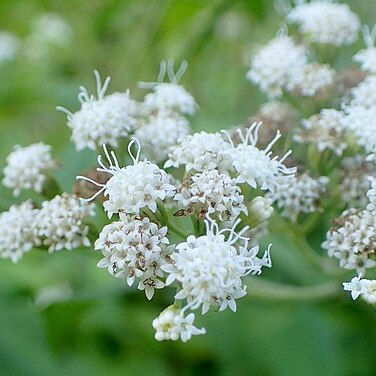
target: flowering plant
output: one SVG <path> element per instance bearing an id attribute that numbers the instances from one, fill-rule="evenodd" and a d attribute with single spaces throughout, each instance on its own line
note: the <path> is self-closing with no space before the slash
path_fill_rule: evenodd
<path id="1" fill-rule="evenodd" d="M 103 80 L 95 70 L 97 93 L 93 96 L 82 86 L 77 97 L 82 107 L 74 113 L 61 106 L 56 108 L 67 115 L 67 125 L 72 131 L 72 140 L 77 150 L 88 148 L 98 153 L 98 166 L 78 176 L 72 193 L 62 192 L 54 177 L 54 171 L 60 167 L 48 145 L 40 143 L 24 147 L 18 146 L 8 155 L 2 183 L 17 196 L 24 190 L 33 190 L 44 197 L 40 204 L 28 200 L 0 214 L 0 226 L 7 230 L 0 232 L 0 256 L 17 263 L 27 251 L 39 249 L 53 253 L 61 250 L 94 249 L 101 255 L 97 265 L 130 287 L 137 286 L 149 300 L 165 291 L 173 291 L 171 302 L 152 323 L 156 340 L 190 340 L 193 335 L 205 334 L 206 329 L 194 326 L 195 312 L 204 315 L 210 311 L 237 310 L 237 300 L 247 295 L 260 294 L 275 288 L 275 295 L 279 292 L 277 282 L 264 282 L 260 272 L 272 267 L 271 244 L 260 245 L 272 232 L 285 232 L 301 252 L 331 282 L 318 286 L 319 294 L 333 294 L 342 281 L 345 290 L 371 304 L 376 303 L 375 280 L 363 278 L 376 266 L 374 258 L 376 226 L 375 217 L 376 196 L 375 163 L 376 151 L 374 49 L 375 30 L 363 29 L 366 48 L 354 55 L 354 61 L 360 64 L 360 69 L 337 72 L 320 53 L 320 45 L 344 46 L 352 44 L 358 37 L 360 21 L 347 5 L 319 0 L 310 3 L 298 2 L 293 6 L 288 2 L 278 2 L 277 8 L 285 15 L 285 22 L 272 40 L 254 55 L 247 76 L 270 100 L 243 124 L 217 133 L 193 132 L 189 121 L 199 108 L 194 97 L 179 83 L 187 67 L 186 61 L 175 71 L 173 61 L 162 61 L 157 82 L 139 82 L 141 90 L 148 90 L 141 101 L 134 100 L 129 90 L 107 94 L 110 78 Z M 333 219 L 320 248 L 313 246 L 310 236 L 320 229 L 322 212 Z M 348 271 L 343 273 L 326 256 L 337 259 L 340 267 L 355 274 L 349 283 Z"/>

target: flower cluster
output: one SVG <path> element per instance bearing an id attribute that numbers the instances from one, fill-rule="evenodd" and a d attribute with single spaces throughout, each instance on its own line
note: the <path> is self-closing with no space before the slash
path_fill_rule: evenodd
<path id="1" fill-rule="evenodd" d="M 15 146 L 14 151 L 9 154 L 7 158 L 7 164 L 3 170 L 4 176 L 2 183 L 5 186 L 13 190 L 13 195 L 18 196 L 23 189 L 32 189 L 39 193 L 43 191 L 43 186 L 46 180 L 46 176 L 56 167 L 56 162 L 52 159 L 50 146 L 42 143 L 38 143 L 25 147 Z"/>
<path id="2" fill-rule="evenodd" d="M 267 195 L 281 210 L 281 215 L 288 218 L 295 223 L 300 213 L 312 213 L 319 210 L 319 203 L 320 197 L 324 191 L 328 182 L 328 178 L 324 176 L 317 179 L 313 178 L 306 174 L 290 177 L 282 178 L 280 185 L 273 191 L 268 192 Z"/>
<path id="3" fill-rule="evenodd" d="M 107 268 L 110 274 L 115 275 L 126 279 L 128 285 L 132 286 L 136 279 L 139 280 L 138 288 L 145 291 L 146 297 L 150 300 L 154 294 L 154 289 L 163 288 L 164 284 L 161 279 L 164 275 L 161 267 L 167 263 L 171 250 L 168 246 L 169 241 L 166 236 L 167 232 L 167 227 L 159 228 L 157 224 L 150 222 L 149 218 L 137 216 L 129 217 L 123 217 L 122 221 L 117 221 L 105 226 L 102 230 L 95 244 L 95 250 L 101 250 L 104 257 L 97 265 L 101 268 Z"/>
<path id="4" fill-rule="evenodd" d="M 305 35 L 313 42 L 321 44 L 329 44 L 338 46 L 351 44 L 356 41 L 360 27 L 360 22 L 358 16 L 352 12 L 347 4 L 338 4 L 323 0 L 318 0 L 308 3 L 300 2 L 300 4 L 290 10 L 286 17 L 287 22 L 298 24 L 300 32 Z"/>

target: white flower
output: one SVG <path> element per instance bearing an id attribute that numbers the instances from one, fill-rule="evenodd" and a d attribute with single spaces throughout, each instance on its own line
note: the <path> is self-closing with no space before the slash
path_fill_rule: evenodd
<path id="1" fill-rule="evenodd" d="M 43 44 L 48 43 L 60 46 L 63 46 L 70 42 L 73 34 L 71 26 L 59 15 L 54 13 L 45 13 L 38 18 L 32 25 L 32 30 L 30 38 L 36 42 Z"/>
<path id="2" fill-rule="evenodd" d="M 29 251 L 35 246 L 39 245 L 35 223 L 35 218 L 39 210 L 34 209 L 31 201 L 27 201 L 19 205 L 13 205 L 8 209 L 10 210 L 0 213 L 0 257 L 4 258 L 8 258 L 15 263 L 19 261 L 23 255 L 25 253 Z"/>
<path id="3" fill-rule="evenodd" d="M 176 111 L 182 114 L 193 115 L 196 111 L 197 105 L 193 96 L 189 93 L 180 85 L 173 83 L 158 83 L 153 89 L 153 93 L 146 94 L 143 105 L 147 108 L 149 112 L 164 110 L 171 110 Z"/>
<path id="4" fill-rule="evenodd" d="M 174 64 L 172 60 L 161 62 L 160 71 L 157 83 L 150 83 L 140 82 L 139 86 L 143 88 L 151 88 L 153 92 L 148 94 L 145 96 L 143 106 L 146 113 L 152 113 L 156 111 L 175 111 L 181 114 L 192 115 L 196 112 L 197 105 L 193 97 L 185 88 L 178 84 L 188 65 L 186 61 L 183 61 L 180 67 L 176 73 L 174 73 Z M 166 73 L 170 82 L 168 83 L 163 82 L 166 75 Z"/>
<path id="5" fill-rule="evenodd" d="M 281 96 L 284 88 L 288 85 L 292 77 L 307 63 L 306 49 L 302 46 L 296 45 L 290 37 L 283 35 L 272 40 L 255 55 L 251 63 L 251 68 L 248 72 L 246 77 L 253 83 L 259 86 L 262 91 L 272 98 Z"/>
<path id="6" fill-rule="evenodd" d="M 371 183 L 371 187 L 367 192 L 366 194 L 369 201 L 369 203 L 367 207 L 367 211 L 368 210 L 375 213 L 376 211 L 376 178 L 374 177 L 369 177 L 369 182 Z"/>
<path id="7" fill-rule="evenodd" d="M 324 64 L 312 63 L 304 66 L 293 75 L 291 77 L 287 85 L 287 90 L 295 93 L 299 95 L 312 97 L 316 95 L 319 91 L 328 87 L 333 84 L 333 81 L 335 72 L 328 64 Z"/>
<path id="8" fill-rule="evenodd" d="M 123 93 L 116 93 L 106 96 L 104 96 L 110 81 L 110 77 L 107 77 L 102 87 L 99 73 L 95 70 L 94 72 L 97 83 L 97 98 L 93 95 L 89 96 L 88 92 L 84 87 L 80 87 L 78 98 L 81 104 L 81 109 L 74 113 L 58 105 L 57 109 L 66 113 L 68 121 L 67 125 L 72 129 L 72 139 L 76 146 L 77 151 L 87 147 L 94 150 L 99 146 L 103 144 L 108 144 L 114 147 L 118 146 L 119 138 L 127 138 L 136 124 L 135 114 L 137 111 L 137 103 L 129 97 L 129 92 Z"/>
<path id="9" fill-rule="evenodd" d="M 352 59 L 360 64 L 362 70 L 368 72 L 372 74 L 376 74 L 376 49 L 375 45 L 376 33 L 376 24 L 371 30 L 366 24 L 363 28 L 363 35 L 366 47 L 367 48 L 358 52 Z"/>
<path id="10" fill-rule="evenodd" d="M 357 142 L 360 146 L 364 148 L 367 154 L 376 153 L 376 106 L 368 108 L 361 106 L 346 106 L 344 108 L 346 116 L 344 117 L 343 122 L 344 126 L 350 131 L 357 137 Z"/>
<path id="11" fill-rule="evenodd" d="M 143 152 L 148 159 L 157 163 L 166 160 L 171 149 L 178 144 L 180 140 L 190 133 L 190 127 L 187 119 L 173 112 L 161 111 L 154 115 L 151 115 L 147 120 L 146 124 L 137 129 L 134 136 L 143 146 Z"/>
<path id="12" fill-rule="evenodd" d="M 369 47 L 366 49 L 364 49 L 360 51 L 355 55 L 354 54 L 353 60 L 359 63 L 360 63 L 361 69 L 372 74 L 376 74 L 376 47 Z"/>
<path id="13" fill-rule="evenodd" d="M 193 312 L 184 317 L 184 312 L 176 307 L 174 306 L 170 306 L 160 313 L 160 315 L 155 319 L 154 319 L 152 324 L 154 329 L 156 330 L 155 338 L 159 341 L 168 340 L 176 341 L 180 338 L 183 342 L 187 342 L 194 335 L 199 335 L 207 333 L 204 328 L 198 329 L 193 324 L 195 316 Z"/>
<path id="14" fill-rule="evenodd" d="M 290 11 L 286 18 L 288 22 L 299 24 L 299 31 L 308 36 L 311 41 L 322 44 L 331 44 L 336 46 L 347 45 L 351 44 L 357 40 L 358 34 L 360 27 L 360 22 L 356 14 L 352 12 L 347 4 L 338 4 L 330 2 L 326 0 L 319 0 L 309 3 L 301 3 Z"/>
<path id="15" fill-rule="evenodd" d="M 280 179 L 280 184 L 273 192 L 267 192 L 266 197 L 270 198 L 282 210 L 281 215 L 288 218 L 295 223 L 300 213 L 311 213 L 318 210 L 318 203 L 321 195 L 325 190 L 325 188 L 328 183 L 328 177 L 313 178 L 306 174 L 303 174 L 298 176 L 292 176 L 284 177 Z"/>
<path id="16" fill-rule="evenodd" d="M 264 222 L 269 219 L 272 215 L 274 210 L 272 206 L 272 201 L 270 198 L 259 196 L 257 196 L 250 202 L 249 207 L 249 215 L 254 222 L 254 223 L 259 224 Z"/>
<path id="17" fill-rule="evenodd" d="M 128 285 L 132 286 L 136 279 L 139 281 L 138 288 L 145 291 L 146 296 L 149 300 L 153 297 L 155 288 L 163 288 L 164 284 L 161 279 L 164 274 L 161 269 L 161 265 L 166 263 L 166 259 L 171 251 L 170 247 L 167 246 L 169 242 L 166 236 L 167 232 L 167 227 L 160 228 L 154 223 L 150 222 L 149 218 L 144 218 L 136 216 L 132 217 L 124 216 L 121 221 L 114 222 L 104 227 L 101 232 L 98 239 L 95 243 L 95 250 L 101 250 L 104 257 L 97 265 L 101 268 L 107 268 L 110 274 L 115 275 L 126 279 Z"/>
<path id="18" fill-rule="evenodd" d="M 222 221 L 235 220 L 242 212 L 247 214 L 247 210 L 244 204 L 244 197 L 240 194 L 241 190 L 236 184 L 235 179 L 230 178 L 227 174 L 222 174 L 215 170 L 208 170 L 188 177 L 178 189 L 174 197 L 180 208 L 183 208 L 183 212 L 189 214 L 195 212 L 202 218 L 208 214 L 213 214 Z"/>
<path id="19" fill-rule="evenodd" d="M 134 163 L 121 169 L 114 153 L 109 154 L 105 145 L 103 148 L 110 166 L 106 167 L 101 160 L 101 156 L 98 157 L 98 162 L 101 167 L 96 170 L 113 175 L 105 184 L 100 184 L 84 176 L 78 176 L 77 178 L 89 181 L 101 188 L 90 198 L 85 200 L 89 201 L 92 200 L 103 192 L 108 198 L 103 205 L 110 219 L 115 213 L 124 214 L 139 214 L 142 209 L 149 208 L 154 214 L 157 209 L 157 200 L 164 200 L 168 197 L 172 197 L 176 188 L 169 183 L 170 179 L 166 172 L 154 164 L 146 160 L 140 161 L 139 157 L 141 149 L 139 142 L 134 138 L 128 145 L 129 153 Z M 136 141 L 138 149 L 135 157 L 132 155 L 131 148 Z"/>
<path id="20" fill-rule="evenodd" d="M 287 103 L 276 100 L 272 100 L 261 105 L 257 114 L 263 119 L 265 118 L 276 123 L 292 122 L 296 117 L 297 114 L 293 107 Z"/>
<path id="21" fill-rule="evenodd" d="M 246 290 L 241 278 L 249 274 L 260 274 L 263 266 L 271 267 L 269 248 L 261 259 L 257 257 L 258 247 L 248 249 L 248 239 L 234 232 L 234 228 L 238 225 L 239 221 L 235 222 L 233 228 L 219 231 L 218 226 L 211 220 L 205 221 L 207 233 L 201 237 L 189 236 L 186 241 L 177 245 L 176 250 L 171 256 L 172 263 L 165 265 L 161 268 L 169 274 L 165 285 L 170 285 L 176 280 L 181 286 L 174 298 L 180 300 L 186 299 L 189 308 L 196 309 L 202 306 L 203 315 L 213 306 L 221 311 L 228 307 L 236 312 L 236 299 L 246 295 Z M 243 239 L 243 245 L 236 247 L 234 243 L 239 241 Z M 231 232 L 227 240 L 224 235 L 226 231 Z M 241 231 L 247 231 L 247 227 Z"/>
<path id="22" fill-rule="evenodd" d="M 201 132 L 186 136 L 177 146 L 175 146 L 169 154 L 169 158 L 164 166 L 165 168 L 172 167 L 178 168 L 179 166 L 184 165 L 186 171 L 197 171 L 199 172 L 207 170 L 217 169 L 221 172 L 226 171 L 231 166 L 231 162 L 225 151 L 231 147 L 231 145 L 223 139 L 221 133 L 212 133 Z"/>
<path id="23" fill-rule="evenodd" d="M 341 163 L 342 171 L 342 180 L 339 185 L 339 189 L 341 194 L 341 198 L 348 207 L 353 207 L 364 208 L 367 206 L 368 202 L 366 195 L 371 186 L 369 176 L 376 175 L 376 166 L 372 163 L 367 161 L 363 155 L 356 155 L 353 157 L 347 157 L 343 159 Z"/>
<path id="24" fill-rule="evenodd" d="M 7 187 L 13 189 L 13 195 L 18 196 L 23 189 L 32 189 L 39 193 L 43 191 L 43 185 L 46 179 L 46 175 L 56 168 L 56 163 L 51 156 L 51 147 L 42 143 L 38 143 L 25 147 L 15 146 L 13 151 L 7 156 L 7 164 L 4 170 L 4 177 L 2 183 Z"/>
<path id="25" fill-rule="evenodd" d="M 2 31 L 0 31 L 0 63 L 5 61 L 9 61 L 14 59 L 18 51 L 19 46 L 19 42 L 18 38 L 14 35 L 8 32 Z"/>
<path id="26" fill-rule="evenodd" d="M 343 152 L 346 148 L 347 144 L 344 140 L 345 133 L 346 131 L 344 121 L 344 115 L 340 111 L 333 109 L 322 109 L 320 114 L 312 115 L 310 118 L 302 120 L 302 129 L 299 129 L 296 135 L 294 135 L 294 140 L 299 143 L 311 143 L 316 145 L 317 149 L 321 152 L 327 149 L 333 151 L 336 155 L 341 156 Z"/>
<path id="27" fill-rule="evenodd" d="M 369 76 L 363 81 L 351 90 L 351 98 L 352 96 L 351 105 L 356 105 L 367 107 L 365 108 L 376 107 L 376 76 Z"/>
<path id="28" fill-rule="evenodd" d="M 260 149 L 256 146 L 258 139 L 258 133 L 261 123 L 253 123 L 247 130 L 245 135 L 239 130 L 237 131 L 242 142 L 236 146 L 234 145 L 229 149 L 225 151 L 227 157 L 231 159 L 233 168 L 237 174 L 236 181 L 239 183 L 246 183 L 253 188 L 258 188 L 262 190 L 273 189 L 278 183 L 278 178 L 281 176 L 295 174 L 296 168 L 287 168 L 283 163 L 286 158 L 291 154 L 291 151 L 287 152 L 280 160 L 277 156 L 273 157 L 271 149 L 281 136 L 279 130 L 273 140 L 268 144 L 264 150 Z"/>
<path id="29" fill-rule="evenodd" d="M 88 236 L 89 228 L 85 222 L 89 217 L 94 215 L 94 206 L 81 200 L 76 196 L 65 193 L 60 196 L 59 195 L 49 201 L 44 201 L 35 219 L 38 230 L 38 234 L 43 240 L 43 244 L 49 247 L 49 252 L 58 251 L 63 249 L 72 250 L 77 248 L 83 245 L 87 247 L 91 244 Z"/>
<path id="30" fill-rule="evenodd" d="M 352 296 L 353 300 L 357 299 L 359 296 L 367 303 L 372 305 L 376 305 L 376 280 L 362 279 L 360 277 L 354 277 L 351 281 L 347 283 L 343 283 L 344 289 L 346 291 L 350 291 Z"/>
<path id="31" fill-rule="evenodd" d="M 334 257 L 340 260 L 340 267 L 351 270 L 355 269 L 360 274 L 364 275 L 367 269 L 376 266 L 376 262 L 368 257 L 374 254 L 376 246 L 376 218 L 374 214 L 366 210 L 362 211 L 358 211 L 354 209 L 346 210 L 335 222 L 336 227 L 327 232 L 326 240 L 321 246 L 328 251 L 329 257 Z"/>

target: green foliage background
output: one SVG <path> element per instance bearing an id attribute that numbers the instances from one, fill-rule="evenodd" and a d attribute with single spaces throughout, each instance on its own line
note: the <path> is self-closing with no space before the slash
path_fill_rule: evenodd
<path id="1" fill-rule="evenodd" d="M 198 326 L 206 326 L 208 335 L 195 338 L 188 344 L 155 342 L 151 321 L 168 303 L 165 296 L 157 294 L 154 304 L 145 301 L 142 293 L 124 287 L 121 281 L 96 268 L 99 255 L 93 251 L 83 250 L 76 252 L 61 252 L 53 255 L 31 252 L 16 266 L 5 260 L 0 261 L 0 375 L 8 376 L 81 375 L 275 375 L 280 376 L 303 375 L 376 375 L 376 312 L 361 302 L 351 302 L 348 295 L 339 291 L 326 299 L 307 299 L 285 295 L 278 298 L 264 298 L 256 293 L 239 301 L 237 313 L 212 313 L 198 320 Z M 15 144 L 27 145 L 41 140 L 53 146 L 55 156 L 62 160 L 63 166 L 57 177 L 64 188 L 69 191 L 76 175 L 83 170 L 95 164 L 95 154 L 85 151 L 77 154 L 69 141 L 70 133 L 65 124 L 65 116 L 54 109 L 57 104 L 75 110 L 79 107 L 76 97 L 80 83 L 94 90 L 93 68 L 97 68 L 102 74 L 112 76 L 111 91 L 129 89 L 138 98 L 144 93 L 136 87 L 139 80 L 152 81 L 157 77 L 160 59 L 188 59 L 190 66 L 182 82 L 195 96 L 201 108 L 197 116 L 192 119 L 193 129 L 217 130 L 241 123 L 266 99 L 245 80 L 247 57 L 254 48 L 270 39 L 275 33 L 281 20 L 273 9 L 272 1 L 250 0 L 27 0 L 0 0 L 1 29 L 12 31 L 22 38 L 28 34 L 32 19 L 47 11 L 56 12 L 65 18 L 75 31 L 73 41 L 67 48 L 52 50 L 48 59 L 33 64 L 20 57 L 13 63 L 0 65 L 0 168 L 4 166 L 4 159 Z M 272 235 L 274 269 L 264 275 L 293 285 L 302 286 L 323 282 L 321 274 L 302 259 L 297 249 L 281 233 Z M 347 1 L 365 23 L 372 25 L 376 19 L 376 4 L 374 0 Z M 55 288 L 59 293 L 54 303 L 46 307 L 35 303 L 36 297 Z M 0 210 L 6 210 L 13 200 L 8 190 L 0 188 Z M 356 45 L 340 52 L 339 66 L 363 45 L 361 41 Z M 319 244 L 322 232 L 313 241 Z M 231 18 L 236 21 L 226 28 Z"/>

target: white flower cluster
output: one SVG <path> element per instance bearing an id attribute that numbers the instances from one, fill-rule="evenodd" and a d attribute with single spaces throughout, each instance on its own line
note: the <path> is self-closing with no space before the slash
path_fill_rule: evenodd
<path id="1" fill-rule="evenodd" d="M 376 76 L 368 76 L 364 80 L 351 90 L 351 95 L 352 99 L 350 103 L 353 106 L 362 106 L 366 108 L 376 107 Z"/>
<path id="2" fill-rule="evenodd" d="M 376 212 L 376 178 L 374 177 L 369 177 L 370 183 L 371 183 L 371 187 L 367 192 L 367 194 L 366 194 L 369 201 L 369 203 L 366 209 L 374 213 Z"/>
<path id="3" fill-rule="evenodd" d="M 129 286 L 133 285 L 136 279 L 139 280 L 138 288 L 145 291 L 146 297 L 150 300 L 154 294 L 154 289 L 163 288 L 165 285 L 161 278 L 165 275 L 161 269 L 172 250 L 168 246 L 169 241 L 166 236 L 167 232 L 167 227 L 160 228 L 146 217 L 133 216 L 133 217 L 124 216 L 121 221 L 113 222 L 103 228 L 95 245 L 95 250 L 101 250 L 104 257 L 97 265 L 101 268 L 107 268 L 110 274 L 120 277 L 125 278 Z"/>
<path id="4" fill-rule="evenodd" d="M 360 277 L 355 277 L 349 282 L 342 283 L 345 291 L 350 291 L 352 297 L 355 301 L 359 296 L 367 303 L 372 305 L 376 305 L 376 280 L 364 279 Z"/>
<path id="5" fill-rule="evenodd" d="M 312 213 L 319 210 L 319 205 L 320 197 L 324 192 L 329 179 L 325 176 L 315 179 L 306 174 L 296 176 L 290 177 L 290 176 L 282 178 L 279 186 L 273 191 L 267 192 L 266 197 L 270 198 L 281 210 L 281 215 L 288 218 L 295 223 L 300 213 Z"/>
<path id="6" fill-rule="evenodd" d="M 78 98 L 81 104 L 81 109 L 74 113 L 60 106 L 56 108 L 66 113 L 68 120 L 67 124 L 72 130 L 72 139 L 78 151 L 84 148 L 96 150 L 104 144 L 114 147 L 127 143 L 132 136 L 138 139 L 143 145 L 143 154 L 150 160 L 156 163 L 165 161 L 173 146 L 177 145 L 182 139 L 191 132 L 189 121 L 184 115 L 193 115 L 196 111 L 197 105 L 193 97 L 178 83 L 188 65 L 184 62 L 175 74 L 172 61 L 162 61 L 160 74 L 156 83 L 139 83 L 140 87 L 153 90 L 146 94 L 142 102 L 138 102 L 132 99 L 129 92 L 118 92 L 105 96 L 110 80 L 109 76 L 102 85 L 98 71 L 94 71 L 97 85 L 97 97 L 90 95 L 84 87 L 80 87 Z M 163 82 L 167 73 L 170 82 Z"/>
<path id="7" fill-rule="evenodd" d="M 98 162 L 101 167 L 97 169 L 100 172 L 111 174 L 111 178 L 104 184 L 98 183 L 84 176 L 77 176 L 78 179 L 86 180 L 100 187 L 100 188 L 88 201 L 93 199 L 103 192 L 108 199 L 102 204 L 110 219 L 115 214 L 119 214 L 121 218 L 123 214 L 140 214 L 141 210 L 147 208 L 154 213 L 157 211 L 157 201 L 172 197 L 175 191 L 175 187 L 170 184 L 170 179 L 166 172 L 147 160 L 139 161 L 141 147 L 137 140 L 133 139 L 128 146 L 129 153 L 134 163 L 121 169 L 114 153 L 109 154 L 105 145 L 104 150 L 109 166 L 105 166 L 101 160 L 101 156 L 98 157 Z M 134 157 L 130 149 L 136 142 L 138 149 Z"/>
<path id="8" fill-rule="evenodd" d="M 344 138 L 346 131 L 344 123 L 344 116 L 342 112 L 334 109 L 323 109 L 319 114 L 313 115 L 309 118 L 301 121 L 302 128 L 298 130 L 294 136 L 294 140 L 299 143 L 311 143 L 315 145 L 320 152 L 322 152 L 327 149 L 333 151 L 336 155 L 341 156 L 347 146 L 347 144 Z"/>
<path id="9" fill-rule="evenodd" d="M 269 142 L 265 149 L 260 149 L 256 146 L 258 141 L 258 134 L 261 123 L 254 122 L 247 130 L 244 135 L 239 129 L 238 134 L 241 141 L 238 145 L 231 144 L 231 148 L 226 150 L 226 156 L 231 161 L 232 171 L 237 175 L 236 179 L 237 183 L 246 183 L 252 188 L 258 188 L 262 190 L 273 190 L 278 183 L 278 179 L 282 176 L 287 176 L 292 175 L 296 172 L 296 168 L 288 168 L 283 163 L 286 158 L 292 153 L 289 150 L 281 159 L 277 156 L 272 157 L 272 146 L 281 138 L 281 134 L 278 130 L 273 140 Z"/>
<path id="10" fill-rule="evenodd" d="M 229 149 L 231 145 L 225 141 L 220 133 L 215 133 L 211 134 L 203 131 L 201 132 L 186 136 L 179 144 L 175 146 L 169 154 L 169 158 L 164 166 L 165 168 L 172 167 L 178 168 L 179 166 L 184 165 L 186 172 L 195 171 L 199 172 L 207 170 L 217 169 L 221 172 L 227 171 L 231 165 L 231 161 L 229 157 L 225 152 Z"/>
<path id="11" fill-rule="evenodd" d="M 368 26 L 363 26 L 363 33 L 366 49 L 360 50 L 353 58 L 353 60 L 359 63 L 361 67 L 361 69 L 372 74 L 376 74 L 376 49 L 375 45 L 376 35 L 376 25 L 370 30 Z"/>
<path id="12" fill-rule="evenodd" d="M 248 249 L 248 239 L 242 237 L 240 233 L 235 233 L 234 229 L 239 222 L 235 222 L 234 226 L 230 231 L 230 236 L 226 239 L 223 233 L 229 229 L 219 230 L 215 222 L 207 220 L 206 225 L 206 235 L 198 237 L 191 235 L 183 242 L 176 246 L 176 251 L 170 255 L 172 263 L 162 266 L 162 270 L 169 273 L 165 284 L 169 285 L 176 281 L 181 286 L 175 296 L 176 300 L 186 300 L 190 309 L 202 308 L 203 315 L 212 307 L 221 311 L 228 307 L 236 312 L 236 304 L 235 300 L 246 295 L 246 289 L 241 279 L 249 274 L 260 274 L 263 266 L 271 267 L 269 248 L 264 254 L 262 258 L 257 257 L 259 250 L 258 246 Z M 243 239 L 243 243 L 240 247 L 234 244 Z"/>
<path id="13" fill-rule="evenodd" d="M 334 257 L 338 259 L 341 267 L 351 270 L 355 270 L 360 274 L 364 275 L 367 269 L 376 266 L 376 262 L 370 258 L 374 253 L 376 246 L 376 218 L 374 214 L 367 210 L 360 211 L 355 209 L 351 209 L 345 211 L 335 222 L 335 227 L 327 232 L 326 241 L 322 243 L 323 248 L 327 250 L 329 257 Z"/>
<path id="14" fill-rule="evenodd" d="M 7 156 L 7 164 L 4 169 L 4 177 L 2 183 L 7 187 L 13 189 L 13 195 L 18 196 L 23 189 L 32 189 L 39 193 L 42 192 L 44 183 L 48 174 L 56 167 L 56 162 L 51 158 L 51 147 L 42 143 L 37 143 L 26 147 L 16 146 L 13 151 Z"/>
<path id="15" fill-rule="evenodd" d="M 152 114 L 147 118 L 146 122 L 135 131 L 134 136 L 143 146 L 143 154 L 145 154 L 147 158 L 157 163 L 167 160 L 168 154 L 175 145 L 178 145 L 181 140 L 191 132 L 188 120 L 177 113 L 169 111 L 159 111 L 158 113 Z"/>
<path id="16" fill-rule="evenodd" d="M 295 43 L 291 37 L 281 35 L 272 40 L 255 55 L 251 63 L 251 68 L 247 74 L 247 79 L 260 87 L 261 91 L 265 92 L 270 98 L 280 97 L 292 78 L 304 67 L 307 62 L 307 58 L 306 51 L 304 47 Z"/>
<path id="17" fill-rule="evenodd" d="M 286 86 L 287 90 L 302 96 L 306 96 L 311 97 L 315 96 L 321 89 L 325 89 L 332 85 L 333 83 L 335 71 L 327 64 L 323 64 L 313 63 L 304 65 L 301 70 L 297 70 L 295 74 L 291 76 L 289 81 Z"/>
<path id="18" fill-rule="evenodd" d="M 129 97 L 129 92 L 123 93 L 115 93 L 111 95 L 105 96 L 111 77 L 107 77 L 102 87 L 100 76 L 98 72 L 94 70 L 97 86 L 97 98 L 93 95 L 90 96 L 85 88 L 81 87 L 78 96 L 81 105 L 81 109 L 74 113 L 58 105 L 57 109 L 66 113 L 68 121 L 67 125 L 72 129 L 72 139 L 76 146 L 77 151 L 87 147 L 94 150 L 103 144 L 108 144 L 115 147 L 118 146 L 118 139 L 127 137 L 136 124 L 136 120 L 134 116 L 137 109 L 137 103 Z"/>
<path id="19" fill-rule="evenodd" d="M 291 10 L 287 15 L 286 20 L 291 23 L 295 23 L 299 25 L 299 31 L 303 34 L 307 35 L 312 42 L 323 44 L 331 44 L 336 46 L 347 45 L 351 44 L 357 40 L 358 34 L 360 27 L 360 22 L 356 14 L 352 12 L 347 4 L 339 4 L 324 0 L 318 0 L 307 3 L 302 2 Z"/>
<path id="20" fill-rule="evenodd" d="M 8 32 L 4 31 L 0 31 L 0 63 L 13 60 L 15 57 L 19 48 L 19 42 L 18 38 L 14 35 Z"/>
<path id="21" fill-rule="evenodd" d="M 157 341 L 170 340 L 175 341 L 180 338 L 183 342 L 187 342 L 194 335 L 206 334 L 206 330 L 204 328 L 198 329 L 193 324 L 195 316 L 193 312 L 184 317 L 184 312 L 174 306 L 170 306 L 160 313 L 160 315 L 155 319 L 154 319 L 152 324 L 156 332 L 155 337 Z"/>
<path id="22" fill-rule="evenodd" d="M 376 167 L 373 163 L 366 161 L 364 156 L 360 155 L 356 155 L 353 157 L 345 157 L 342 161 L 341 165 L 342 171 L 342 179 L 339 185 L 339 189 L 341 194 L 341 198 L 348 207 L 366 208 L 368 202 L 366 194 L 369 190 L 371 186 L 370 176 L 376 176 Z"/>
<path id="23" fill-rule="evenodd" d="M 35 219 L 37 212 L 30 200 L 18 205 L 12 205 L 9 210 L 0 213 L 0 256 L 3 258 L 9 258 L 12 262 L 16 262 L 20 260 L 24 253 L 28 252 L 35 246 L 39 245 L 39 240 L 37 234 L 37 229 L 35 225 Z"/>
<path id="24" fill-rule="evenodd" d="M 247 214 L 247 209 L 244 203 L 244 198 L 240 193 L 240 187 L 236 185 L 235 179 L 232 179 L 229 175 L 220 173 L 216 170 L 210 170 L 197 173 L 188 177 L 177 190 L 174 199 L 186 214 L 198 214 L 199 218 L 205 218 L 207 214 L 211 214 L 215 217 L 222 221 L 235 220 L 242 212 Z"/>
<path id="25" fill-rule="evenodd" d="M 23 255 L 34 247 L 49 246 L 49 252 L 56 251 L 63 249 L 75 249 L 82 245 L 86 246 L 90 246 L 90 242 L 87 236 L 89 228 L 84 222 L 88 217 L 94 215 L 93 206 L 79 200 L 76 196 L 64 194 L 61 196 L 57 196 L 50 201 L 44 201 L 39 209 L 34 207 L 31 201 L 27 201 L 18 206 L 13 204 L 8 211 L 0 213 L 0 227 L 2 230 L 0 233 L 0 256 L 6 258 L 10 258 L 13 262 L 17 262 Z"/>
<path id="26" fill-rule="evenodd" d="M 94 215 L 94 206 L 79 199 L 78 197 L 64 193 L 65 194 L 59 195 L 49 201 L 44 201 L 35 218 L 38 230 L 38 236 L 43 240 L 43 244 L 49 247 L 49 252 L 58 251 L 64 249 L 73 250 L 82 245 L 87 247 L 91 244 L 88 237 L 89 227 L 85 222 L 87 218 Z"/>

